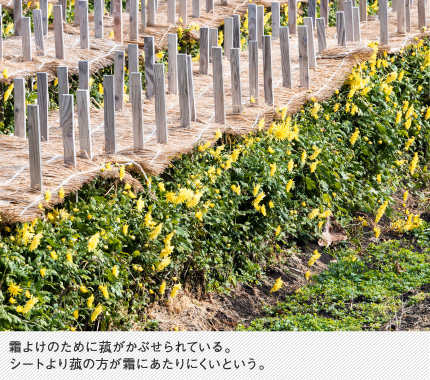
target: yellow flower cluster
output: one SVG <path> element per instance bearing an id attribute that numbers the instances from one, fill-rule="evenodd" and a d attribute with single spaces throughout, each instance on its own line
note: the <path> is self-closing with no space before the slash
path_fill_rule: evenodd
<path id="1" fill-rule="evenodd" d="M 273 286 L 270 291 L 271 292 L 275 292 L 279 290 L 283 285 L 284 284 L 282 280 L 280 279 L 282 278 L 278 278 L 275 282 Z"/>
<path id="2" fill-rule="evenodd" d="M 317 260 L 319 259 L 321 255 L 318 250 L 315 250 L 313 254 L 309 260 L 308 263 L 309 266 L 312 266 L 316 261 Z"/>

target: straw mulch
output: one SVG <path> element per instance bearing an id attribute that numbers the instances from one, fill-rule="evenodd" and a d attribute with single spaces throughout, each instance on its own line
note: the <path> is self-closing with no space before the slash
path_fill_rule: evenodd
<path id="1" fill-rule="evenodd" d="M 370 21 L 362 25 L 362 42 L 350 43 L 345 48 L 337 46 L 334 27 L 327 30 L 328 49 L 318 56 L 318 67 L 311 70 L 311 90 L 307 91 L 299 87 L 297 36 L 292 36 L 290 41 L 293 71 L 293 89 L 282 88 L 279 41 L 273 40 L 273 70 L 275 94 L 275 107 L 270 107 L 264 104 L 264 93 L 262 75 L 262 58 L 260 53 L 260 69 L 259 76 L 260 90 L 259 104 L 249 103 L 248 66 L 248 55 L 246 50 L 241 53 L 241 75 L 243 100 L 245 105 L 242 114 L 236 115 L 231 114 L 231 98 L 230 65 L 228 60 L 224 59 L 224 76 L 227 117 L 226 125 L 215 124 L 214 119 L 212 76 L 198 73 L 198 63 L 193 64 L 197 119 L 188 130 L 179 127 L 179 117 L 180 113 L 177 95 L 166 93 L 169 136 L 169 143 L 161 145 L 156 142 L 154 106 L 154 100 L 144 100 L 145 148 L 139 151 L 133 150 L 131 115 L 131 105 L 126 103 L 124 110 L 116 113 L 117 129 L 117 155 L 104 156 L 103 110 L 92 110 L 91 117 L 94 159 L 90 160 L 78 158 L 76 171 L 63 165 L 63 148 L 57 112 L 52 114 L 50 125 L 51 141 L 42 143 L 43 181 L 45 190 L 49 189 L 53 195 L 50 205 L 59 201 L 58 191 L 62 185 L 67 193 L 77 190 L 86 182 L 99 175 L 101 165 L 107 162 L 134 163 L 137 170 L 150 174 L 160 174 L 172 160 L 180 154 L 189 152 L 197 142 L 211 139 L 218 128 L 229 133 L 244 134 L 252 130 L 263 116 L 267 125 L 277 116 L 276 107 L 287 106 L 289 113 L 297 112 L 304 103 L 312 96 L 320 100 L 330 97 L 336 88 L 340 87 L 354 64 L 369 58 L 373 51 L 365 45 L 379 35 L 379 21 Z M 2 158 L 0 176 L 0 206 L 3 219 L 7 222 L 18 221 L 27 221 L 43 214 L 38 208 L 39 201 L 46 206 L 41 193 L 34 192 L 30 188 L 27 141 L 11 136 L 2 136 L 0 140 L 0 150 Z M 391 43 L 385 50 L 394 51 L 414 41 L 414 37 L 425 35 L 418 32 L 416 6 L 412 10 L 412 34 L 401 36 L 391 35 Z M 390 31 L 395 32 L 395 15 L 390 12 Z M 76 125 L 76 149 L 79 150 L 79 142 Z"/>

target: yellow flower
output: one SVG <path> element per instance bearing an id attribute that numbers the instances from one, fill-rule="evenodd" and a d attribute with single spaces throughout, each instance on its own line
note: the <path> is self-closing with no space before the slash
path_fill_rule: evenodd
<path id="1" fill-rule="evenodd" d="M 13 90 L 14 86 L 14 84 L 12 83 L 5 92 L 4 95 L 4 102 L 6 102 L 11 94 Z"/>
<path id="2" fill-rule="evenodd" d="M 115 31 L 111 30 L 108 36 L 109 39 L 113 39 L 114 37 L 114 32 Z"/>
<path id="3" fill-rule="evenodd" d="M 307 280 L 309 280 L 310 275 L 310 271 L 307 271 L 305 274 L 306 281 Z"/>
<path id="4" fill-rule="evenodd" d="M 79 311 L 77 310 L 76 309 L 73 313 L 73 317 L 76 319 L 78 319 L 79 315 Z"/>
<path id="5" fill-rule="evenodd" d="M 168 257 L 164 258 L 160 263 L 158 263 L 157 267 L 157 271 L 161 271 L 162 270 L 169 265 L 171 261 L 170 257 Z"/>
<path id="6" fill-rule="evenodd" d="M 18 285 L 13 282 L 11 282 L 8 287 L 8 291 L 11 295 L 15 297 L 19 295 L 23 291 L 20 286 L 21 285 Z"/>
<path id="7" fill-rule="evenodd" d="M 200 210 L 195 213 L 195 217 L 202 222 L 203 220 L 203 214 L 201 210 Z"/>
<path id="8" fill-rule="evenodd" d="M 272 287 L 270 292 L 275 292 L 279 290 L 283 285 L 284 284 L 282 280 L 280 279 L 282 278 L 278 278 L 275 282 L 273 286 Z"/>
<path id="9" fill-rule="evenodd" d="M 251 95 L 250 100 L 251 103 L 255 103 L 255 99 L 253 95 Z"/>
<path id="10" fill-rule="evenodd" d="M 166 190 L 163 182 L 159 182 L 158 185 L 158 187 L 161 192 L 165 192 Z"/>
<path id="11" fill-rule="evenodd" d="M 150 240 L 152 240 L 156 238 L 161 232 L 163 224 L 164 223 L 161 223 L 157 225 L 151 233 L 149 237 Z"/>
<path id="12" fill-rule="evenodd" d="M 6 80 L 8 77 L 8 70 L 9 69 L 5 68 L 2 73 L 3 76 Z M 6 31 L 9 26 L 10 25 L 12 25 L 13 28 L 13 24 L 11 24 L 10 23 L 6 29 Z M 5 34 L 7 34 L 6 32 Z"/>
<path id="13" fill-rule="evenodd" d="M 99 284 L 99 288 L 102 292 L 104 297 L 107 299 L 109 299 L 109 295 L 107 287 L 107 285 L 103 285 Z"/>
<path id="14" fill-rule="evenodd" d="M 51 251 L 50 254 L 50 255 L 53 260 L 57 260 L 58 258 L 58 256 L 55 251 Z"/>
<path id="15" fill-rule="evenodd" d="M 387 200 L 378 208 L 375 220 L 375 223 L 378 223 L 380 219 L 381 219 L 384 214 L 388 204 L 388 200 Z"/>
<path id="16" fill-rule="evenodd" d="M 303 151 L 301 157 L 301 162 L 304 163 L 306 161 L 307 153 L 306 151 Z"/>
<path id="17" fill-rule="evenodd" d="M 263 205 L 260 207 L 260 212 L 264 215 L 262 216 L 266 216 L 266 210 L 265 205 Z"/>
<path id="18" fill-rule="evenodd" d="M 16 303 L 16 300 L 12 297 L 9 298 L 9 303 L 13 304 Z"/>
<path id="19" fill-rule="evenodd" d="M 129 190 L 128 194 L 130 198 L 134 199 L 138 197 L 132 192 L 134 191 L 130 190 Z"/>
<path id="20" fill-rule="evenodd" d="M 322 149 L 318 148 L 316 149 L 315 149 L 314 153 L 308 158 L 311 160 L 312 160 L 316 159 L 319 154 L 321 153 Z"/>
<path id="21" fill-rule="evenodd" d="M 310 266 L 312 266 L 315 262 L 315 257 L 313 256 L 309 259 L 308 264 Z"/>
<path id="22" fill-rule="evenodd" d="M 292 159 L 288 162 L 288 166 L 287 167 L 289 172 L 291 173 L 294 167 L 294 161 Z"/>
<path id="23" fill-rule="evenodd" d="M 268 152 L 271 154 L 275 153 L 275 152 L 273 148 L 269 146 L 268 148 Z"/>
<path id="24" fill-rule="evenodd" d="M 136 203 L 136 207 L 139 213 L 140 212 L 141 212 L 144 206 L 144 201 L 143 201 L 141 196 L 140 196 Z"/>
<path id="25" fill-rule="evenodd" d="M 309 213 L 308 218 L 311 220 L 318 216 L 319 214 L 319 209 L 314 209 Z"/>
<path id="26" fill-rule="evenodd" d="M 316 168 L 320 161 L 317 161 L 313 162 L 310 166 L 310 171 L 311 173 L 315 172 Z"/>
<path id="27" fill-rule="evenodd" d="M 34 236 L 34 237 L 29 248 L 30 253 L 31 252 L 33 251 L 39 246 L 41 238 L 42 238 L 42 232 L 41 232 Z"/>
<path id="28" fill-rule="evenodd" d="M 67 261 L 71 263 L 73 263 L 73 256 L 71 252 L 68 252 L 66 256 Z"/>
<path id="29" fill-rule="evenodd" d="M 258 185 L 254 186 L 253 192 L 253 196 L 256 196 L 258 193 L 261 186 L 260 184 L 256 184 Z"/>
<path id="30" fill-rule="evenodd" d="M 64 200 L 65 194 L 63 187 L 61 187 L 58 194 L 59 194 L 59 198 L 62 200 L 63 198 Z"/>
<path id="31" fill-rule="evenodd" d="M 174 285 L 171 291 L 170 297 L 173 298 L 177 295 L 178 292 L 181 288 L 181 284 L 179 283 Z"/>
<path id="32" fill-rule="evenodd" d="M 291 179 L 290 179 L 287 184 L 286 187 L 286 191 L 289 192 L 290 192 L 290 191 L 294 184 L 294 181 Z"/>
<path id="33" fill-rule="evenodd" d="M 222 133 L 220 129 L 216 129 L 218 130 L 215 132 L 214 140 L 216 141 L 220 138 L 222 137 Z"/>
<path id="34" fill-rule="evenodd" d="M 20 305 L 19 304 L 16 308 L 16 311 L 19 313 L 23 313 L 23 309 L 24 310 L 22 306 Z"/>
<path id="35" fill-rule="evenodd" d="M 358 127 L 351 137 L 350 140 L 351 145 L 354 145 L 357 140 L 359 136 L 360 131 L 359 133 Z"/>
<path id="36" fill-rule="evenodd" d="M 410 164 L 410 173 L 412 176 L 415 171 L 419 160 L 418 153 L 419 152 L 416 152 Z"/>
<path id="37" fill-rule="evenodd" d="M 240 195 L 240 192 L 241 190 L 239 185 L 232 184 L 234 185 L 231 185 L 231 187 L 232 191 L 236 193 L 238 195 Z"/>
<path id="38" fill-rule="evenodd" d="M 119 177 L 121 181 L 122 181 L 125 175 L 125 165 L 122 165 L 119 170 Z"/>
<path id="39" fill-rule="evenodd" d="M 268 204 L 270 208 L 274 208 L 275 206 L 272 200 L 268 202 L 270 203 Z"/>
<path id="40" fill-rule="evenodd" d="M 275 232 L 275 236 L 277 236 L 281 233 L 282 229 L 281 231 L 281 226 L 278 226 Z"/>
<path id="41" fill-rule="evenodd" d="M 409 194 L 409 192 L 410 191 L 406 190 L 403 195 L 403 199 L 405 203 L 406 202 Z"/>
<path id="42" fill-rule="evenodd" d="M 166 283 L 164 280 L 163 283 L 160 285 L 159 292 L 162 296 L 165 292 L 166 287 Z"/>
<path id="43" fill-rule="evenodd" d="M 118 265 L 115 265 L 112 269 L 112 273 L 117 279 L 119 274 Z"/>
<path id="44" fill-rule="evenodd" d="M 94 251 L 97 246 L 99 242 L 100 234 L 98 231 L 96 234 L 95 234 L 89 239 L 88 244 L 88 252 L 90 252 Z"/>
<path id="45" fill-rule="evenodd" d="M 41 276 L 44 277 L 46 274 L 46 268 L 41 268 L 40 271 Z"/>
<path id="46" fill-rule="evenodd" d="M 128 234 L 128 230 L 129 226 L 128 224 L 124 224 L 122 228 L 123 234 L 126 236 Z"/>
<path id="47" fill-rule="evenodd" d="M 25 314 L 31 310 L 38 301 L 38 298 L 36 297 L 31 297 L 26 303 L 23 309 L 22 308 L 22 313 Z"/>
<path id="48" fill-rule="evenodd" d="M 425 116 L 425 120 L 426 120 L 430 119 L 430 106 L 426 108 L 428 109 L 427 110 Z"/>
<path id="49" fill-rule="evenodd" d="M 94 322 L 102 311 L 103 309 L 101 304 L 98 304 L 98 305 L 94 310 L 91 316 L 91 322 Z"/>
<path id="50" fill-rule="evenodd" d="M 376 239 L 377 238 L 379 238 L 380 234 L 381 231 L 379 227 L 375 226 L 374 229 Z"/>
<path id="51" fill-rule="evenodd" d="M 91 308 L 93 304 L 94 299 L 94 295 L 91 295 L 87 300 L 87 304 L 88 308 Z"/>
<path id="52" fill-rule="evenodd" d="M 88 291 L 85 285 L 81 285 L 80 287 L 80 291 L 83 293 L 87 293 Z"/>
<path id="53" fill-rule="evenodd" d="M 274 164 L 270 164 L 270 176 L 273 176 L 275 173 L 277 168 L 276 163 L 272 163 Z"/>
<path id="54" fill-rule="evenodd" d="M 55 88 L 58 84 L 58 78 L 55 78 L 53 84 Z"/>

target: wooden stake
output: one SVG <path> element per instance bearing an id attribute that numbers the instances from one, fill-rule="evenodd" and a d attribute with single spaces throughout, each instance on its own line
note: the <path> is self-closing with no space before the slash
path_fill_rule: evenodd
<path id="1" fill-rule="evenodd" d="M 48 33 L 48 0 L 40 0 L 39 3 L 40 8 L 42 16 L 42 23 L 43 31 L 43 35 L 47 35 Z"/>
<path id="2" fill-rule="evenodd" d="M 79 80 L 79 89 L 87 90 L 91 90 L 89 88 L 89 62 L 87 61 L 80 61 L 78 62 Z"/>
<path id="3" fill-rule="evenodd" d="M 212 47 L 218 47 L 218 28 L 209 28 L 209 61 L 212 62 Z"/>
<path id="4" fill-rule="evenodd" d="M 233 46 L 233 18 L 231 17 L 225 17 L 224 20 L 224 53 L 227 58 L 230 58 L 230 50 Z"/>
<path id="5" fill-rule="evenodd" d="M 315 46 L 314 35 L 313 26 L 313 22 L 311 17 L 306 17 L 304 18 L 303 19 L 303 25 L 307 26 L 308 37 L 307 40 L 308 53 L 309 63 L 309 67 L 315 67 L 317 66 L 316 59 Z"/>
<path id="6" fill-rule="evenodd" d="M 214 0 L 206 0 L 206 13 L 214 13 Z"/>
<path id="7" fill-rule="evenodd" d="M 154 76 L 153 67 L 155 63 L 154 36 L 144 36 L 144 44 L 145 66 L 145 77 L 146 97 L 149 99 L 153 97 L 154 91 Z"/>
<path id="8" fill-rule="evenodd" d="M 29 154 L 30 180 L 30 187 L 41 192 L 43 191 L 42 178 L 41 144 L 40 137 L 39 120 L 38 105 L 27 105 L 28 123 Z"/>
<path id="9" fill-rule="evenodd" d="M 329 10 L 330 12 L 329 5 L 329 0 L 321 0 L 320 5 L 320 17 L 325 19 L 325 25 L 329 25 Z"/>
<path id="10" fill-rule="evenodd" d="M 105 141 L 105 154 L 116 154 L 116 126 L 115 103 L 115 95 L 114 75 L 103 75 L 103 87 L 104 109 L 104 119 Z"/>
<path id="11" fill-rule="evenodd" d="M 427 13 L 426 0 L 418 0 L 418 26 L 420 31 L 422 31 L 423 28 L 427 26 Z"/>
<path id="12" fill-rule="evenodd" d="M 114 70 L 115 94 L 115 111 L 121 111 L 124 106 L 124 75 L 125 59 L 125 55 L 124 51 L 115 51 Z"/>
<path id="13" fill-rule="evenodd" d="M 2 32 L 0 32 L 0 61 L 4 60 L 3 59 L 3 41 Z M 2 23 L 3 25 L 2 16 L 2 6 L 0 3 L 0 31 L 4 30 L 3 29 Z"/>
<path id="14" fill-rule="evenodd" d="M 323 52 L 322 51 L 327 49 L 326 32 L 325 23 L 325 19 L 323 18 L 317 18 L 316 21 L 318 40 L 318 48 L 319 52 Z"/>
<path id="15" fill-rule="evenodd" d="M 291 58 L 290 54 L 289 33 L 289 27 L 280 27 L 280 41 L 281 59 L 282 73 L 283 83 L 283 87 L 292 88 L 292 81 Z"/>
<path id="16" fill-rule="evenodd" d="M 236 48 L 240 48 L 241 46 L 241 41 L 240 22 L 240 16 L 236 14 L 235 14 L 231 16 L 233 17 L 233 47 Z"/>
<path id="17" fill-rule="evenodd" d="M 209 28 L 205 27 L 201 27 L 200 30 L 200 44 L 199 65 L 199 71 L 204 74 L 209 74 Z"/>
<path id="18" fill-rule="evenodd" d="M 273 106 L 274 102 L 273 78 L 272 59 L 272 44 L 270 35 L 264 35 L 263 38 L 263 68 L 264 90 L 265 100 L 267 104 Z"/>
<path id="19" fill-rule="evenodd" d="M 411 0 L 405 0 L 405 28 L 406 32 L 410 32 L 411 30 L 411 24 L 410 3 Z"/>
<path id="20" fill-rule="evenodd" d="M 308 0 L 308 18 L 309 16 L 312 20 L 312 24 L 313 28 L 315 27 L 316 23 L 316 0 Z M 309 32 L 309 29 L 308 30 Z"/>
<path id="21" fill-rule="evenodd" d="M 180 21 L 181 24 L 186 25 L 187 25 L 187 0 L 179 0 L 179 16 L 182 21 Z"/>
<path id="22" fill-rule="evenodd" d="M 154 66 L 155 90 L 155 112 L 156 120 L 157 142 L 160 143 L 168 143 L 167 119 L 166 104 L 165 87 L 164 68 L 164 63 L 156 63 Z"/>
<path id="23" fill-rule="evenodd" d="M 21 30 L 22 26 L 21 22 L 22 16 L 22 0 L 13 0 L 13 7 L 14 27 L 14 35 L 16 36 L 20 36 L 21 34 Z"/>
<path id="24" fill-rule="evenodd" d="M 138 44 L 130 44 L 132 43 L 128 44 L 128 68 L 129 74 L 135 72 L 139 72 L 139 53 Z"/>
<path id="25" fill-rule="evenodd" d="M 75 144 L 74 121 L 74 106 L 73 95 L 66 94 L 62 96 L 62 103 L 60 109 L 60 124 L 62 131 L 63 142 L 64 152 L 64 161 L 65 165 L 69 166 L 76 169 L 76 159 Z"/>
<path id="26" fill-rule="evenodd" d="M 381 43 L 386 44 L 388 44 L 389 40 L 388 16 L 388 0 L 379 0 L 379 8 L 380 30 L 380 39 Z"/>
<path id="27" fill-rule="evenodd" d="M 22 17 L 21 19 L 21 23 L 22 45 L 22 52 L 24 61 L 32 61 L 32 54 L 31 33 L 31 19 L 28 17 Z"/>
<path id="28" fill-rule="evenodd" d="M 181 127 L 186 128 L 191 126 L 190 96 L 189 95 L 189 85 L 187 63 L 187 54 L 177 54 L 178 72 L 178 85 L 179 99 L 180 113 Z"/>
<path id="29" fill-rule="evenodd" d="M 178 94 L 177 59 L 178 50 L 177 45 L 177 33 L 169 33 L 168 36 L 168 91 L 174 94 Z"/>
<path id="30" fill-rule="evenodd" d="M 65 57 L 64 48 L 63 25 L 62 10 L 61 5 L 54 5 L 53 8 L 54 26 L 55 46 L 56 58 L 60 59 L 64 59 Z"/>
<path id="31" fill-rule="evenodd" d="M 225 124 L 226 119 L 225 108 L 225 99 L 223 71 L 222 48 L 220 47 L 212 47 L 212 59 L 213 63 L 212 67 L 213 71 L 214 102 L 215 114 L 215 122 Z"/>
<path id="32" fill-rule="evenodd" d="M 74 24 L 72 25 L 76 26 L 80 25 L 80 21 L 79 16 L 80 12 L 79 5 L 79 0 L 74 2 Z M 64 6 L 67 6 L 67 2 L 66 5 Z"/>
<path id="33" fill-rule="evenodd" d="M 400 34 L 405 34 L 406 30 L 406 19 L 405 15 L 406 11 L 406 7 L 405 0 L 396 0 L 398 1 L 397 8 L 397 33 Z"/>
<path id="34" fill-rule="evenodd" d="M 25 102 L 26 104 L 25 91 L 25 80 L 22 78 L 16 78 L 13 80 L 14 84 L 14 127 L 15 125 L 14 132 L 15 136 L 26 139 L 26 109 Z"/>
<path id="35" fill-rule="evenodd" d="M 95 38 L 103 38 L 103 27 L 104 7 L 105 1 L 103 0 L 94 0 L 94 16 L 95 34 Z"/>
<path id="36" fill-rule="evenodd" d="M 264 34 L 264 6 L 262 5 L 257 5 L 257 37 L 258 45 L 259 49 L 262 49 L 262 37 Z"/>
<path id="37" fill-rule="evenodd" d="M 359 9 L 358 7 L 353 7 L 353 21 L 354 37 L 354 41 L 360 42 L 361 40 L 360 20 L 360 16 Z"/>
<path id="38" fill-rule="evenodd" d="M 240 48 L 230 48 L 230 56 L 231 78 L 231 97 L 232 101 L 233 113 L 242 113 L 242 94 L 240 72 Z"/>
<path id="39" fill-rule="evenodd" d="M 345 20 L 346 38 L 346 42 L 350 42 L 354 41 L 354 34 L 353 13 L 353 5 L 351 0 L 349 0 L 344 2 L 344 10 Z"/>
<path id="40" fill-rule="evenodd" d="M 139 0 L 130 0 L 130 13 L 129 17 L 130 23 L 130 40 L 135 42 L 138 38 L 138 21 L 139 19 L 138 14 Z"/>
<path id="41" fill-rule="evenodd" d="M 88 13 L 88 4 L 87 0 L 79 0 L 79 7 L 80 11 L 79 14 L 80 20 L 79 18 L 80 28 L 80 43 L 81 49 L 88 49 L 90 48 L 89 39 L 89 34 Z"/>
<path id="42" fill-rule="evenodd" d="M 271 4 L 272 18 L 272 37 L 275 38 L 279 38 L 280 18 L 280 3 L 278 2 L 272 2 Z"/>
<path id="43" fill-rule="evenodd" d="M 360 21 L 363 22 L 367 22 L 367 0 L 360 0 L 359 5 L 359 9 Z"/>
<path id="44" fill-rule="evenodd" d="M 58 88 L 58 103 L 61 108 L 62 100 L 62 96 L 65 94 L 69 94 L 68 72 L 68 68 L 65 66 L 58 66 L 57 68 Z"/>
<path id="45" fill-rule="evenodd" d="M 120 44 L 123 44 L 123 36 L 122 15 L 122 0 L 113 0 L 114 10 L 113 9 L 114 27 L 114 41 Z"/>
<path id="46" fill-rule="evenodd" d="M 152 26 L 156 25 L 156 17 L 155 0 L 147 0 L 147 14 L 148 12 L 147 19 L 147 24 L 148 26 Z"/>
<path id="47" fill-rule="evenodd" d="M 172 24 L 172 25 L 176 26 L 176 0 L 168 0 L 168 23 Z M 194 15 L 194 4 L 195 0 L 193 0 L 193 17 L 197 17 L 195 16 Z M 200 17 L 200 16 L 201 15 L 197 16 Z"/>
<path id="48" fill-rule="evenodd" d="M 300 81 L 300 87 L 307 89 L 309 89 L 310 85 L 309 78 L 309 64 L 308 47 L 307 43 L 308 39 L 308 30 L 307 26 L 298 26 L 298 32 L 299 54 L 299 59 Z"/>
<path id="49" fill-rule="evenodd" d="M 248 7 L 248 33 L 249 41 L 252 41 L 257 40 L 257 5 L 255 4 L 249 4 Z"/>
<path id="50" fill-rule="evenodd" d="M 297 33 L 297 0 L 289 0 L 288 3 L 288 20 L 289 34 L 292 35 L 296 35 Z"/>
<path id="51" fill-rule="evenodd" d="M 336 25 L 337 29 L 338 45 L 341 46 L 346 46 L 346 39 L 345 20 L 345 16 L 344 11 L 342 11 L 336 13 Z"/>
<path id="52" fill-rule="evenodd" d="M 79 131 L 80 153 L 80 158 L 92 160 L 92 147 L 91 134 L 90 117 L 89 94 L 89 90 L 85 89 L 79 89 L 76 91 L 77 101 L 77 105 L 78 123 Z"/>
<path id="53" fill-rule="evenodd" d="M 147 27 L 147 7 L 145 3 L 145 0 L 141 1 L 141 29 L 142 31 L 146 29 Z"/>
<path id="54" fill-rule="evenodd" d="M 130 79 L 130 93 L 132 101 L 132 117 L 133 133 L 134 149 L 142 149 L 144 146 L 144 139 L 143 116 L 143 111 L 142 88 L 142 74 L 139 72 L 132 72 L 129 77 Z"/>
<path id="55" fill-rule="evenodd" d="M 48 81 L 48 77 L 47 73 L 43 72 L 37 72 L 37 103 L 39 107 L 39 125 L 41 136 L 41 141 L 49 141 L 49 133 L 48 114 L 49 104 Z"/>
<path id="56" fill-rule="evenodd" d="M 255 40 L 250 40 L 248 44 L 249 56 L 249 79 L 250 93 L 249 97 L 258 105 L 259 90 L 258 73 L 258 42 Z"/>
<path id="57" fill-rule="evenodd" d="M 189 97 L 190 107 L 191 121 L 197 121 L 196 112 L 195 100 L 194 87 L 193 77 L 192 64 L 191 55 L 187 55 L 187 68 L 188 74 L 187 72 L 188 78 Z"/>
<path id="58" fill-rule="evenodd" d="M 33 21 L 35 40 L 36 51 L 36 55 L 40 55 L 44 56 L 45 54 L 44 42 L 43 27 L 42 18 L 42 14 L 40 9 L 34 9 L 33 12 Z"/>

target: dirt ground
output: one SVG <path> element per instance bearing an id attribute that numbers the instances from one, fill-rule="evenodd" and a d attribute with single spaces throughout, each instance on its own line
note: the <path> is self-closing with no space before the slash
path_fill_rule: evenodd
<path id="1" fill-rule="evenodd" d="M 156 304 L 149 311 L 148 317 L 159 321 L 158 328 L 162 330 L 173 330 L 176 326 L 179 330 L 194 331 L 225 331 L 234 330 L 239 323 L 247 325 L 254 319 L 265 316 L 263 307 L 275 305 L 297 289 L 303 286 L 308 282 L 305 278 L 305 274 L 309 269 L 307 263 L 313 251 L 319 247 L 315 245 L 308 245 L 300 252 L 289 250 L 282 253 L 283 263 L 267 269 L 265 278 L 260 279 L 261 285 L 255 286 L 240 284 L 228 294 L 211 292 L 198 299 L 195 295 L 185 292 L 178 296 L 167 304 Z M 320 258 L 312 267 L 312 274 L 320 273 L 327 268 L 327 264 L 334 258 L 323 252 Z M 270 292 L 273 285 L 278 278 L 282 279 L 284 286 L 274 294 Z"/>

